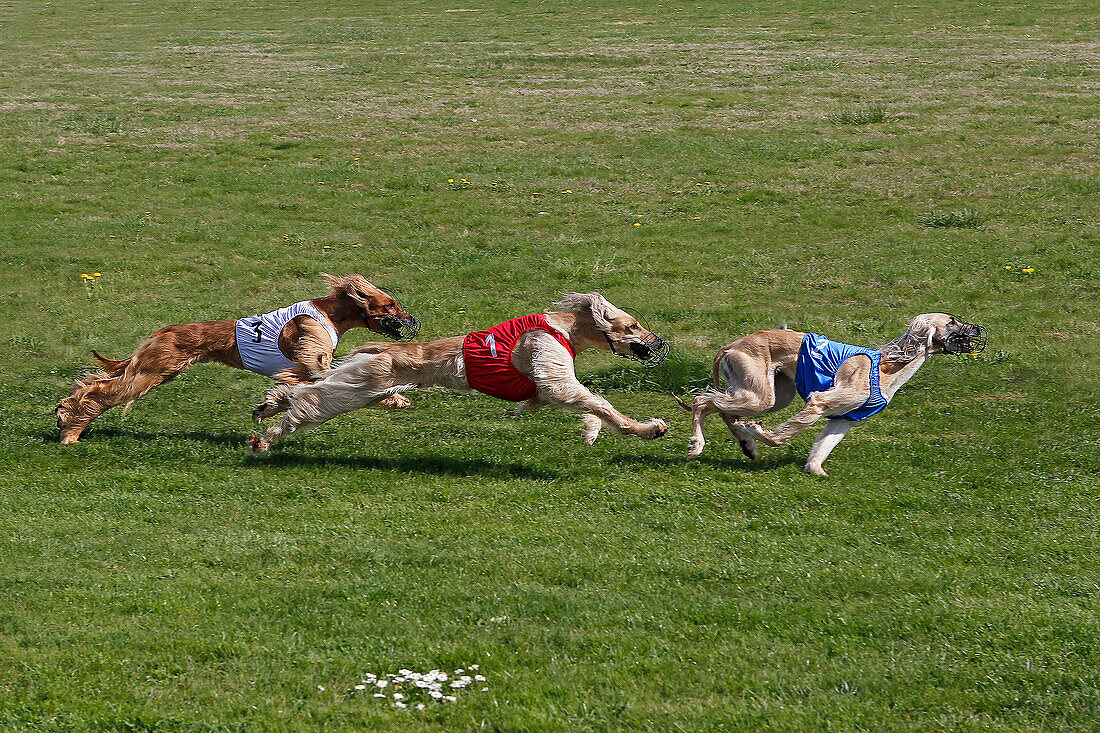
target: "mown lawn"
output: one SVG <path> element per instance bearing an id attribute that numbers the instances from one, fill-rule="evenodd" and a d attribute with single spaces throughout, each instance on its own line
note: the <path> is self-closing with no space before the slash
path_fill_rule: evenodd
<path id="1" fill-rule="evenodd" d="M 0 729 L 17 731 L 580 730 L 1087 730 L 1100 721 L 1100 480 L 1099 17 L 1084 3 L 912 3 L 866 7 L 811 0 L 754 4 L 481 3 L 15 2 L 0 6 L 0 406 Z M 600 353 L 580 356 L 578 371 L 629 415 L 668 419 L 671 434 L 651 443 L 608 434 L 588 449 L 575 416 L 548 410 L 522 416 L 488 397 L 416 393 L 411 411 L 350 413 L 257 459 L 244 455 L 250 412 L 268 383 L 254 375 L 204 365 L 94 424 L 79 446 L 58 446 L 52 410 L 96 350 L 120 359 L 160 325 L 254 314 L 322 293 L 319 272 L 358 273 L 397 291 L 435 339 L 544 309 L 564 290 L 597 291 L 641 313 L 676 349 L 668 366 L 650 372 Z M 981 357 L 933 359 L 882 414 L 855 430 L 827 463 L 828 480 L 802 475 L 810 433 L 750 464 L 712 421 L 703 458 L 684 461 L 690 422 L 668 396 L 706 386 L 715 349 L 739 335 L 779 323 L 873 346 L 897 336 L 913 314 L 949 311 L 988 327 L 992 345 Z M 353 689 L 367 673 L 467 669 L 474 663 L 487 679 L 421 711 Z M 341 354 L 369 337 L 350 332 Z"/>

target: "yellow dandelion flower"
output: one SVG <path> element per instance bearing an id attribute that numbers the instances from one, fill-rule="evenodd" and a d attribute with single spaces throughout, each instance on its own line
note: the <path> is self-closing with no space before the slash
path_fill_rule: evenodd
<path id="1" fill-rule="evenodd" d="M 449 178 L 447 182 L 449 183 L 453 183 L 454 181 L 454 179 L 453 178 Z"/>
<path id="2" fill-rule="evenodd" d="M 1012 270 L 1014 268 L 1010 265 L 1006 265 L 1005 264 L 1004 269 L 1008 270 Z"/>
<path id="3" fill-rule="evenodd" d="M 561 192 L 567 194 L 571 194 L 574 192 L 570 189 L 566 189 L 561 191 Z"/>
<path id="4" fill-rule="evenodd" d="M 83 279 L 90 279 L 91 277 L 90 275 L 86 273 L 82 273 L 80 277 Z"/>
<path id="5" fill-rule="evenodd" d="M 640 223 L 637 223 L 637 222 L 632 225 L 635 227 L 640 227 Z"/>
<path id="6" fill-rule="evenodd" d="M 691 218 L 696 221 L 701 220 L 701 217 L 697 216 Z"/>
<path id="7" fill-rule="evenodd" d="M 102 273 L 96 272 L 92 274 L 91 277 L 96 278 L 100 277 Z"/>
<path id="8" fill-rule="evenodd" d="M 1027 273 L 1029 274 L 1035 272 L 1035 268 L 1028 267 L 1021 270 L 1023 273 Z"/>
<path id="9" fill-rule="evenodd" d="M 636 215 L 637 218 L 643 218 L 644 215 L 640 214 Z"/>

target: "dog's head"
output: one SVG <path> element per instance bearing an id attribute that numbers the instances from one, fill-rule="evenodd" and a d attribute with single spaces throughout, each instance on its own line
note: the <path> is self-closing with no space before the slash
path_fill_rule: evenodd
<path id="1" fill-rule="evenodd" d="M 929 313 L 920 315 L 914 318 L 906 333 L 895 342 L 903 352 L 909 352 L 921 347 L 928 353 L 959 354 L 968 354 L 979 353 L 985 349 L 987 342 L 985 329 L 977 324 L 964 322 L 949 314 L 941 313 Z"/>
<path id="2" fill-rule="evenodd" d="M 554 306 L 559 309 L 590 315 L 592 327 L 607 344 L 610 351 L 619 356 L 636 360 L 647 366 L 654 366 L 664 360 L 669 352 L 669 344 L 644 326 L 636 317 L 612 304 L 598 293 L 569 293 Z"/>
<path id="3" fill-rule="evenodd" d="M 357 308 L 364 325 L 374 332 L 385 335 L 400 341 L 409 341 L 416 337 L 420 329 L 420 321 L 404 310 L 393 296 L 376 287 L 360 274 L 339 277 L 323 274 L 322 276 L 330 288 L 330 294 L 347 297 Z"/>

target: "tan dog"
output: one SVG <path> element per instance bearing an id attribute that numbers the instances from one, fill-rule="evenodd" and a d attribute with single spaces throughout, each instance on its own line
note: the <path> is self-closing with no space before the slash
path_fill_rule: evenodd
<path id="1" fill-rule="evenodd" d="M 270 370 L 266 371 L 254 362 L 241 359 L 250 352 L 238 346 L 238 333 L 247 333 L 248 346 L 257 347 L 263 339 L 259 318 L 171 325 L 157 331 L 124 360 L 110 360 L 92 351 L 104 368 L 77 382 L 72 394 L 60 402 L 55 411 L 63 445 L 76 443 L 87 426 L 107 409 L 120 405 L 128 405 L 155 387 L 170 380 L 193 364 L 210 361 L 241 369 L 248 369 L 290 383 L 309 381 L 330 368 L 335 342 L 346 330 L 364 326 L 375 332 L 397 338 L 414 338 L 420 323 L 400 307 L 391 296 L 380 290 L 360 275 L 341 277 L 322 275 L 330 290 L 329 295 L 290 306 L 320 317 L 303 314 L 295 316 L 269 335 Z M 407 406 L 407 401 L 399 397 L 392 407 Z M 294 313 L 287 308 L 266 316 Z"/>
<path id="2" fill-rule="evenodd" d="M 719 413 L 749 459 L 757 458 L 756 440 L 771 446 L 780 446 L 824 416 L 830 419 L 815 441 L 804 469 L 809 474 L 826 476 L 821 465 L 857 420 L 884 407 L 933 353 L 975 353 L 984 349 L 986 341 L 982 327 L 960 321 L 945 313 L 930 313 L 915 317 L 904 335 L 878 350 L 877 374 L 872 374 L 873 357 L 861 353 L 842 360 L 828 389 L 808 392 L 804 408 L 773 431 L 766 431 L 758 422 L 742 420 L 783 409 L 795 397 L 800 357 L 807 334 L 786 330 L 759 331 L 731 343 L 719 350 L 714 363 L 714 388 L 695 398 L 690 407 L 677 397 L 679 404 L 693 412 L 693 427 L 688 455 L 691 459 L 701 454 L 705 445 L 703 426 L 708 414 Z M 727 384 L 725 391 L 720 391 L 721 380 Z"/>
<path id="3" fill-rule="evenodd" d="M 510 365 L 524 378 L 534 383 L 533 396 L 521 403 L 521 410 L 549 405 L 581 413 L 586 444 L 594 443 L 604 423 L 617 431 L 649 440 L 666 434 L 667 426 L 660 418 L 641 422 L 621 414 L 604 398 L 590 391 L 577 380 L 574 369 L 574 356 L 587 349 L 602 349 L 647 363 L 658 363 L 667 353 L 667 343 L 641 326 L 634 317 L 612 305 L 598 293 L 572 293 L 555 305 L 558 311 L 545 313 L 543 324 L 519 334 L 510 353 Z M 294 386 L 282 385 L 269 390 L 267 398 L 253 413 L 256 421 L 286 411 L 287 415 L 261 438 L 254 435 L 250 443 L 252 452 L 264 452 L 288 434 L 315 426 L 335 416 L 376 403 L 392 395 L 419 388 L 442 387 L 461 392 L 474 391 L 466 369 L 471 337 L 485 336 L 487 344 L 492 330 L 424 343 L 393 344 L 369 342 L 349 355 L 342 363 L 316 382 Z M 540 315 L 503 323 L 496 329 Z"/>

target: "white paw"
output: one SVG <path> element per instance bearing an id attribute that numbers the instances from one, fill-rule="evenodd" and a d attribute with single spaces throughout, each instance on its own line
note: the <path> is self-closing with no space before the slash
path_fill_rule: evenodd
<path id="1" fill-rule="evenodd" d="M 695 441 L 694 439 L 689 442 L 689 449 L 687 455 L 688 459 L 692 459 L 698 457 L 703 451 L 706 442 L 702 440 Z"/>
<path id="2" fill-rule="evenodd" d="M 823 477 L 827 477 L 828 474 L 824 471 L 822 467 L 818 465 L 807 464 L 803 469 L 805 473 L 816 476 Z"/>
<path id="3" fill-rule="evenodd" d="M 602 420 L 595 415 L 585 414 L 580 417 L 584 426 L 584 442 L 590 446 L 594 444 L 600 433 L 602 426 Z"/>
<path id="4" fill-rule="evenodd" d="M 641 437 L 648 439 L 655 439 L 663 436 L 667 433 L 669 428 L 665 422 L 659 418 L 655 418 L 645 422 L 646 428 Z"/>

